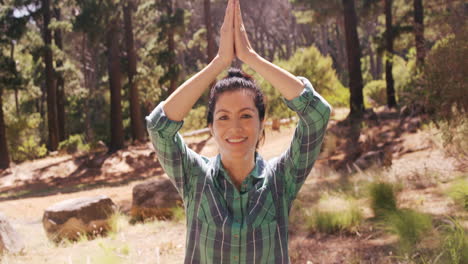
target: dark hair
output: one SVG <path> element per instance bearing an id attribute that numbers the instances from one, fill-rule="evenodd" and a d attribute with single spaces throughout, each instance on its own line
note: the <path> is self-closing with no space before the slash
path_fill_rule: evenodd
<path id="1" fill-rule="evenodd" d="M 232 92 L 240 90 L 247 90 L 252 92 L 253 96 L 253 100 L 256 107 L 258 111 L 260 121 L 263 121 L 265 117 L 265 103 L 264 96 L 260 89 L 256 84 L 253 78 L 249 75 L 236 68 L 230 68 L 226 77 L 216 82 L 216 84 L 211 88 L 208 106 L 207 124 L 213 124 L 213 119 L 215 107 L 218 99 L 221 94 L 227 92 Z M 261 138 L 262 140 L 264 137 L 264 130 Z M 257 145 L 258 148 L 258 142 Z"/>

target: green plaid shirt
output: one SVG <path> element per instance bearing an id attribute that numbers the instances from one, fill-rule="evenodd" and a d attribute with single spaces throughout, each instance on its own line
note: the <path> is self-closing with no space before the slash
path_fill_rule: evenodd
<path id="1" fill-rule="evenodd" d="M 163 112 L 162 104 L 158 105 L 146 119 L 148 131 L 160 163 L 183 198 L 186 214 L 187 227 L 185 263 L 289 263 L 288 244 L 288 219 L 291 205 L 304 181 L 310 172 L 319 153 L 330 114 L 331 107 L 313 88 L 307 79 L 299 77 L 305 87 L 301 95 L 290 101 L 285 100 L 286 104 L 297 113 L 300 119 L 290 146 L 281 156 L 267 162 L 256 153 L 256 164 L 254 169 L 242 183 L 240 190 L 236 188 L 222 165 L 219 155 L 213 158 L 208 158 L 198 154 L 187 147 L 178 131 L 184 123 L 169 120 Z"/>

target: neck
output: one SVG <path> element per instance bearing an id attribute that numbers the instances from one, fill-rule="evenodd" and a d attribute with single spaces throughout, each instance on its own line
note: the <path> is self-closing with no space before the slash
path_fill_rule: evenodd
<path id="1" fill-rule="evenodd" d="M 255 166 L 255 154 L 254 152 L 249 155 L 238 157 L 230 157 L 226 155 L 221 155 L 221 161 L 223 166 L 227 171 L 229 175 L 235 186 L 239 189 L 240 185 L 253 169 Z"/>

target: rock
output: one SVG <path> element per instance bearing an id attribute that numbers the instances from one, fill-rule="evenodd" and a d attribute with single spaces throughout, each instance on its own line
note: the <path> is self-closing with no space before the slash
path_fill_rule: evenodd
<path id="1" fill-rule="evenodd" d="M 362 170 L 368 169 L 374 165 L 382 166 L 387 167 L 391 166 L 392 162 L 392 154 L 389 148 L 388 150 L 370 151 L 361 155 L 355 162 L 356 165 Z"/>
<path id="2" fill-rule="evenodd" d="M 160 220 L 173 218 L 173 208 L 182 205 L 182 199 L 172 183 L 169 179 L 162 179 L 160 180 L 156 180 L 150 181 L 137 185 L 133 188 L 131 215 L 133 221 L 141 221 L 155 218 Z"/>
<path id="3" fill-rule="evenodd" d="M 103 235 L 110 231 L 110 226 L 109 219 L 116 210 L 116 206 L 111 199 L 103 195 L 99 196 L 79 198 L 66 200 L 51 206 L 45 210 L 42 221 L 47 235 L 49 239 L 55 242 L 59 242 L 63 239 L 76 240 L 82 235 L 86 235 L 89 237 L 93 237 L 99 235 Z"/>
<path id="4" fill-rule="evenodd" d="M 21 237 L 18 232 L 14 230 L 12 226 L 4 214 L 0 213 L 0 257 L 3 253 L 16 254 L 23 254 L 25 249 L 24 243 Z"/>

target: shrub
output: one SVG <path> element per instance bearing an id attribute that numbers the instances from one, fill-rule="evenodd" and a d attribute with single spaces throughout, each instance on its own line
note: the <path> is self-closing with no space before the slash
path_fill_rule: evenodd
<path id="1" fill-rule="evenodd" d="M 197 107 L 192 109 L 185 118 L 184 121 L 184 126 L 182 127 L 181 132 L 193 131 L 194 130 L 205 128 L 207 127 L 206 115 L 207 113 L 207 107 L 203 105 Z"/>
<path id="2" fill-rule="evenodd" d="M 333 67 L 333 61 L 329 56 L 325 57 L 320 52 L 314 45 L 307 48 L 300 48 L 287 60 L 275 60 L 274 63 L 295 75 L 305 77 L 310 80 L 314 88 L 318 92 L 333 106 L 348 106 L 349 102 L 349 90 L 345 88 L 339 80 Z M 285 118 L 295 114 L 287 108 L 283 102 L 280 93 L 258 74 L 247 69 L 245 69 L 248 73 L 253 75 L 262 89 L 267 97 L 267 112 L 269 117 Z"/>
<path id="3" fill-rule="evenodd" d="M 466 59 L 468 56 L 468 34 L 463 34 L 453 35 L 439 41 L 431 50 L 426 59 L 426 64 L 423 70 L 422 79 L 422 85 L 425 92 L 425 107 L 433 116 L 435 120 L 448 120 L 446 121 L 456 120 L 468 112 L 468 94 L 466 91 L 466 76 L 468 76 L 468 69 L 466 66 Z"/>
<path id="4" fill-rule="evenodd" d="M 364 101 L 366 106 L 370 106 L 374 107 L 382 105 L 386 105 L 386 82 L 383 80 L 376 80 L 369 82 L 364 88 L 363 93 L 364 91 Z"/>
<path id="5" fill-rule="evenodd" d="M 448 192 L 449 196 L 453 199 L 459 204 L 467 210 L 468 210 L 468 180 L 464 179 L 460 179 L 462 180 L 455 181 L 452 185 Z"/>
<path id="6" fill-rule="evenodd" d="M 359 225 L 363 218 L 362 213 L 357 205 L 356 201 L 350 198 L 346 198 L 334 196 L 328 196 L 321 198 L 317 206 L 313 211 L 311 216 L 308 219 L 308 225 L 310 229 L 326 233 L 334 233 L 338 231 L 351 231 Z"/>
<path id="7" fill-rule="evenodd" d="M 427 215 L 408 209 L 402 209 L 387 213 L 385 217 L 385 224 L 388 231 L 392 233 L 397 235 L 399 239 L 399 249 L 404 255 L 411 253 L 421 239 L 424 234 L 432 228 L 432 222 L 431 218 Z"/>
<path id="8" fill-rule="evenodd" d="M 395 187 L 389 183 L 381 182 L 379 183 L 372 183 L 369 188 L 370 192 L 371 203 L 371 207 L 376 217 L 382 217 L 389 213 L 397 211 L 397 204 L 395 192 Z"/>
<path id="9" fill-rule="evenodd" d="M 39 129 L 42 119 L 39 113 L 35 113 L 27 116 L 15 117 L 17 116 L 11 117 L 6 114 L 6 127 L 7 141 L 12 161 L 21 162 L 28 160 L 44 157 L 47 153 L 46 144 L 40 144 L 40 136 Z"/>
<path id="10" fill-rule="evenodd" d="M 66 153 L 70 154 L 74 153 L 78 151 L 85 151 L 85 152 L 90 150 L 90 145 L 84 143 L 84 138 L 82 135 L 76 134 L 75 135 L 71 135 L 68 139 L 59 143 L 58 150 L 62 152 L 66 152 Z"/>

